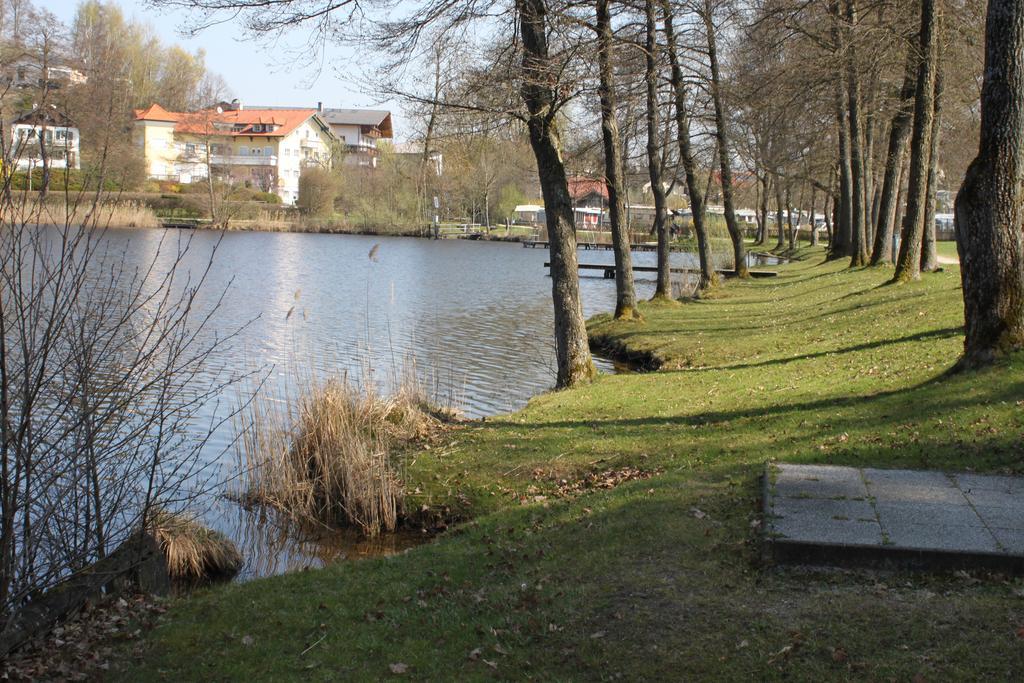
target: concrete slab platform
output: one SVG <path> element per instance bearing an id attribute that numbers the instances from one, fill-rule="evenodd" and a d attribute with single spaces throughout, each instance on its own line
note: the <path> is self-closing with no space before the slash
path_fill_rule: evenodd
<path id="1" fill-rule="evenodd" d="M 1024 478 L 922 471 L 810 465 L 777 464 L 768 466 L 765 473 L 764 500 L 766 550 L 774 560 L 784 562 L 913 566 L 923 568 L 972 567 L 1024 572 Z"/>

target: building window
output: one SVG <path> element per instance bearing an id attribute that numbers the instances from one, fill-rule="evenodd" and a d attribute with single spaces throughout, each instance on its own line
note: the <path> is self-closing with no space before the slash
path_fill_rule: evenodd
<path id="1" fill-rule="evenodd" d="M 244 146 L 240 146 L 238 150 L 238 154 L 241 156 L 248 156 L 249 151 L 247 147 Z"/>
<path id="2" fill-rule="evenodd" d="M 267 156 L 273 156 L 273 148 L 269 146 L 268 146 L 264 148 L 264 155 Z"/>
<path id="3" fill-rule="evenodd" d="M 196 154 L 196 145 L 193 143 L 185 143 L 185 154 L 188 156 L 192 156 Z"/>

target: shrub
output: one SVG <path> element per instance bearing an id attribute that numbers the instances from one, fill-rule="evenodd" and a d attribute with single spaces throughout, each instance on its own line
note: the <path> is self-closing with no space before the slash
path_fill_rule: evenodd
<path id="1" fill-rule="evenodd" d="M 323 217 L 330 216 L 334 211 L 334 204 L 338 194 L 339 186 L 337 177 L 327 170 L 316 168 L 311 168 L 303 171 L 299 179 L 299 189 L 298 206 L 306 213 L 315 217 Z"/>

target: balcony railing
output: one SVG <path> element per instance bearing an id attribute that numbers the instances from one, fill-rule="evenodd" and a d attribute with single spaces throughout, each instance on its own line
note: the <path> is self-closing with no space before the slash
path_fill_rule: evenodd
<path id="1" fill-rule="evenodd" d="M 277 156 L 230 155 L 212 155 L 210 160 L 213 165 L 230 165 L 253 166 L 277 166 Z"/>

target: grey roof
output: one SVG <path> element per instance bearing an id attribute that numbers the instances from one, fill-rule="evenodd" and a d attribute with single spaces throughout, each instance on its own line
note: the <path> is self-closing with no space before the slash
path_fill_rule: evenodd
<path id="1" fill-rule="evenodd" d="M 390 111 L 380 110 L 356 109 L 325 108 L 321 113 L 322 118 L 331 124 L 348 124 L 357 125 L 380 126 L 390 115 Z"/>

